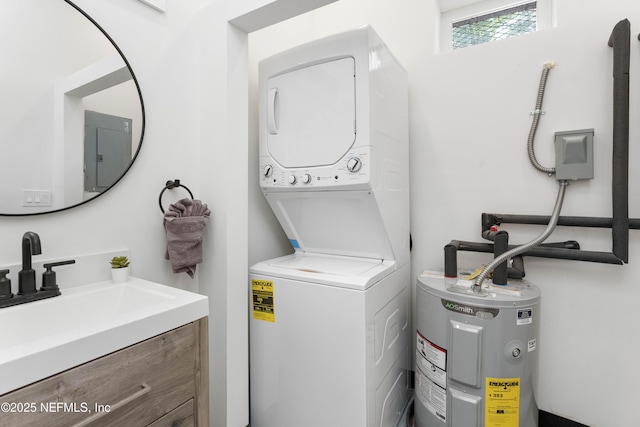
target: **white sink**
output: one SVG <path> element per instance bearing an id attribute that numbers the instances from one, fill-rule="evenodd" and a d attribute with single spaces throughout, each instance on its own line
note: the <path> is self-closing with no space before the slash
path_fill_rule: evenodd
<path id="1" fill-rule="evenodd" d="M 62 290 L 62 295 L 52 298 L 0 309 L 0 324 L 4 326 L 0 338 L 0 395 L 149 338 L 209 315 L 207 296 L 131 277 L 127 283 L 116 284 L 106 281 Z"/>

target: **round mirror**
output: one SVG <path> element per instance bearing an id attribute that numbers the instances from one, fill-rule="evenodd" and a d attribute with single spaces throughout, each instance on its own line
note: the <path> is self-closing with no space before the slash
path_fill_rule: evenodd
<path id="1" fill-rule="evenodd" d="M 3 96 L 0 105 L 0 142 L 3 154 L 0 170 L 0 215 L 11 216 L 34 215 L 63 210 L 88 202 L 111 188 L 124 176 L 139 153 L 144 133 L 145 119 L 143 101 L 138 83 L 129 64 L 116 44 L 96 22 L 69 0 L 5 0 L 0 3 L 0 33 L 4 42 L 0 45 L 0 53 L 3 65 L 0 69 L 0 92 Z"/>

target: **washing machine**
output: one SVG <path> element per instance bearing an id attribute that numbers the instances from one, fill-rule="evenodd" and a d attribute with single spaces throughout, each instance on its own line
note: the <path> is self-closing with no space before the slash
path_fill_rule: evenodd
<path id="1" fill-rule="evenodd" d="M 259 161 L 261 190 L 292 245 L 293 254 L 255 264 L 250 269 L 250 419 L 252 427 L 375 427 L 395 427 L 410 396 L 410 321 L 408 127 L 408 85 L 405 71 L 372 28 L 367 26 L 305 44 L 266 59 L 259 64 Z"/>
<path id="2" fill-rule="evenodd" d="M 350 258 L 327 255 L 296 254 L 260 263 L 252 268 L 251 281 L 252 290 L 251 365 L 251 425 L 255 427 L 286 426 L 395 426 L 408 398 L 409 334 L 409 290 L 405 283 L 409 280 L 409 265 L 395 271 L 393 262 L 379 260 Z"/>

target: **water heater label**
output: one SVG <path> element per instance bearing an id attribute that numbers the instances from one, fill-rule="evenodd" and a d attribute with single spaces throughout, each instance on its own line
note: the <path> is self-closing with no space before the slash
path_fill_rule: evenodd
<path id="1" fill-rule="evenodd" d="M 528 307 L 530 308 L 518 309 L 517 312 L 517 325 L 521 325 L 530 324 L 533 322 L 533 311 L 532 307 Z"/>
<path id="2" fill-rule="evenodd" d="M 486 377 L 486 386 L 485 427 L 518 427 L 519 423 L 520 393 L 520 378 L 494 378 Z"/>
<path id="3" fill-rule="evenodd" d="M 252 279 L 252 283 L 253 313 L 253 319 L 271 322 L 275 322 L 274 297 L 273 298 L 274 290 L 274 286 L 273 281 L 267 280 L 260 280 Z"/>
<path id="4" fill-rule="evenodd" d="M 488 320 L 494 318 L 498 315 L 500 310 L 496 308 L 484 307 L 463 304 L 445 299 L 441 299 L 441 302 L 444 308 L 450 311 L 462 314 L 476 317 Z"/>
<path id="5" fill-rule="evenodd" d="M 446 365 L 447 351 L 429 341 L 418 330 L 417 334 L 416 357 L 416 383 L 415 385 L 416 395 L 423 405 L 435 416 L 443 422 L 446 422 L 446 416 L 447 398 Z"/>

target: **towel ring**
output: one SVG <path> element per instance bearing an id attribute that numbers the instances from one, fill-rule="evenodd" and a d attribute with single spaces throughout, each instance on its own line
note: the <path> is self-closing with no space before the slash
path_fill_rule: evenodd
<path id="1" fill-rule="evenodd" d="M 162 196 L 164 192 L 168 189 L 173 189 L 177 187 L 181 187 L 185 189 L 189 194 L 191 198 L 192 199 L 193 199 L 193 195 L 189 188 L 182 184 L 181 184 L 179 179 L 172 180 L 170 180 L 166 182 L 165 186 L 160 193 L 158 201 L 159 203 L 160 209 L 164 215 L 165 212 L 162 205 Z"/>

